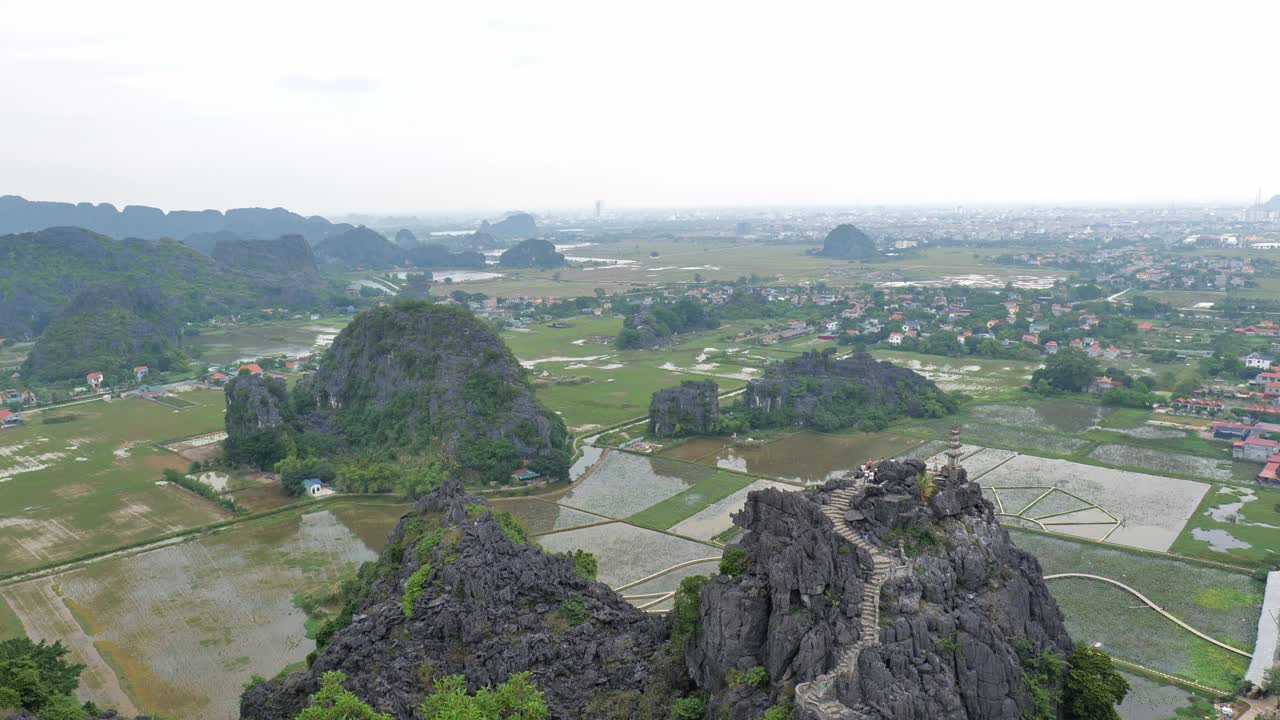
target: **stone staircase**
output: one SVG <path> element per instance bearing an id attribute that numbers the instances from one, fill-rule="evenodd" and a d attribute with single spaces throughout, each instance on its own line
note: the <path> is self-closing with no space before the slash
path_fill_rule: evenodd
<path id="1" fill-rule="evenodd" d="M 822 510 L 831 520 L 838 535 L 854 545 L 867 551 L 873 559 L 873 572 L 864 589 L 861 611 L 861 636 L 858 642 L 843 651 L 832 671 L 809 682 L 798 685 L 795 691 L 796 705 L 803 710 L 800 717 L 809 717 L 821 720 L 842 720 L 855 717 L 851 709 L 835 699 L 835 685 L 839 678 L 856 679 L 858 659 L 863 648 L 880 644 L 879 620 L 881 588 L 894 571 L 894 564 L 891 559 L 856 533 L 845 518 L 852 499 L 862 489 L 863 481 L 854 485 L 836 490 Z"/>

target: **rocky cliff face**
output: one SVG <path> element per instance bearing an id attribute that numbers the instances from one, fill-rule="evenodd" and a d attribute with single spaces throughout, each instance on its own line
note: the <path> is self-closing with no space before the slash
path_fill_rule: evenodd
<path id="1" fill-rule="evenodd" d="M 1022 662 L 1042 651 L 1062 658 L 1072 649 L 1059 611 L 1042 578 L 1037 560 L 1014 546 L 977 488 L 960 471 L 954 479 L 938 478 L 931 487 L 916 483 L 922 462 L 878 465 L 875 482 L 857 485 L 848 480 L 832 482 L 818 492 L 790 493 L 768 490 L 753 493 L 735 522 L 748 530 L 741 545 L 746 554 L 745 572 L 736 577 L 719 576 L 703 590 L 700 628 L 690 641 L 687 656 L 689 674 L 711 697 L 710 717 L 758 717 L 769 705 L 787 701 L 798 685 L 798 717 L 861 720 L 1017 720 L 1032 702 Z M 770 681 L 765 689 L 730 685 L 728 677 L 756 666 L 764 667 Z"/>
<path id="2" fill-rule="evenodd" d="M 713 380 L 699 381 L 685 381 L 681 385 L 661 390 L 653 394 L 650 407 L 649 432 L 656 437 L 662 438 L 687 435 L 699 435 L 714 432 L 719 413 L 718 385 Z"/>
<path id="3" fill-rule="evenodd" d="M 768 368 L 764 377 L 750 380 L 744 395 L 744 403 L 756 413 L 757 424 L 792 425 L 828 430 L 851 426 L 872 429 L 887 420 L 904 415 L 914 417 L 943 415 L 954 410 L 954 402 L 931 381 L 919 374 L 886 361 L 877 361 L 867 353 L 856 353 L 844 359 L 836 359 L 833 353 L 812 351 Z"/>
<path id="4" fill-rule="evenodd" d="M 557 252 L 553 243 L 540 239 L 532 238 L 523 241 L 501 254 L 499 264 L 505 267 L 535 268 L 562 267 L 565 263 L 565 258 L 563 254 Z"/>
<path id="5" fill-rule="evenodd" d="M 563 478 L 568 472 L 569 438 L 562 421 L 539 404 L 518 362 L 498 336 L 468 311 L 448 305 L 435 305 L 420 301 L 406 301 L 364 312 L 339 334 L 315 374 L 296 385 L 301 428 L 333 435 L 346 449 L 407 451 L 446 458 L 470 479 L 503 481 L 524 462 L 541 473 Z"/>
<path id="6" fill-rule="evenodd" d="M 223 447 L 226 458 L 233 463 L 253 464 L 267 467 L 287 454 L 290 438 L 290 424 L 293 414 L 285 381 L 278 378 L 269 378 L 250 375 L 240 375 L 229 381 L 225 388 L 225 429 L 228 436 Z"/>
<path id="7" fill-rule="evenodd" d="M 269 295 L 267 299 L 273 306 L 293 307 L 312 306 L 322 301 L 318 290 L 324 287 L 311 247 L 301 235 L 290 235 L 271 240 L 226 240 L 218 242 L 211 251 L 211 256 L 223 267 L 260 284 Z"/>
<path id="8" fill-rule="evenodd" d="M 860 229 L 851 224 L 842 224 L 831 230 L 825 238 L 823 248 L 818 254 L 827 257 L 849 259 L 866 259 L 872 257 L 876 254 L 876 246 L 874 241 Z"/>
<path id="9" fill-rule="evenodd" d="M 242 697 L 241 716 L 247 720 L 292 720 L 304 706 L 325 671 L 342 670 L 348 677 L 346 686 L 378 709 L 399 718 L 412 718 L 436 678 L 462 673 L 471 690 L 503 682 L 514 673 L 530 670 L 554 718 L 597 718 L 611 715 L 619 706 L 610 698 L 634 699 L 648 694 L 665 698 L 665 682 L 650 660 L 665 643 L 666 621 L 635 609 L 604 585 L 578 577 L 572 557 L 548 555 L 526 542 L 516 525 L 462 491 L 459 483 L 450 482 L 422 499 L 397 525 L 379 562 L 360 571 L 363 583 L 343 626 L 316 655 L 309 669 L 250 689 Z"/>

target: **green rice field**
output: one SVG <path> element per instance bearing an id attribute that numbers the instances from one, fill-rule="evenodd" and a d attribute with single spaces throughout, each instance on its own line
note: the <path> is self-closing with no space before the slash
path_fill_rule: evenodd
<path id="1" fill-rule="evenodd" d="M 177 487 L 156 484 L 164 468 L 185 469 L 189 461 L 158 447 L 156 443 L 218 430 L 223 426 L 223 400 L 220 392 L 199 390 L 181 394 L 189 406 L 181 411 L 151 400 L 129 398 L 106 402 L 100 400 L 28 414 L 28 425 L 0 432 L 0 574 L 142 540 L 154 536 L 222 519 L 226 512 L 209 502 Z M 48 423 L 49 418 L 70 421 Z"/>

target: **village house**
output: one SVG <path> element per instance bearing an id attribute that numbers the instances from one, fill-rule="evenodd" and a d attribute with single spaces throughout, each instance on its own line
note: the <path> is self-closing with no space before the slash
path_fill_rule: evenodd
<path id="1" fill-rule="evenodd" d="M 1046 354 L 1052 355 L 1057 353 L 1059 349 L 1059 344 L 1055 341 L 1050 341 L 1046 342 L 1044 347 Z"/>
<path id="2" fill-rule="evenodd" d="M 141 381 L 149 372 L 148 366 L 142 365 L 133 367 L 133 373 L 136 381 Z"/>
<path id="3" fill-rule="evenodd" d="M 1275 361 L 1274 356 L 1264 355 L 1255 351 L 1238 359 L 1245 364 L 1245 368 L 1266 370 L 1270 368 Z"/>
<path id="4" fill-rule="evenodd" d="M 0 412 L 0 428 L 8 428 L 23 424 L 23 418 L 21 414 L 13 412 L 7 409 L 2 409 Z"/>
<path id="5" fill-rule="evenodd" d="M 901 345 L 905 336 L 902 333 L 894 332 L 889 335 L 887 340 L 890 345 L 898 346 Z"/>
<path id="6" fill-rule="evenodd" d="M 91 372 L 86 375 L 86 380 L 92 390 L 97 390 L 101 385 L 104 378 L 103 373 L 99 372 Z"/>
<path id="7" fill-rule="evenodd" d="M 1225 405 L 1221 402 L 1196 398 L 1179 397 L 1174 400 L 1170 406 L 1174 411 L 1183 414 L 1202 415 L 1206 414 L 1215 415 L 1225 409 Z"/>
<path id="8" fill-rule="evenodd" d="M 259 364 L 255 363 L 248 363 L 240 366 L 239 370 L 240 374 L 246 374 L 261 377 L 263 376 L 263 370 Z"/>
<path id="9" fill-rule="evenodd" d="M 1092 393 L 1101 394 L 1120 387 L 1123 385 L 1107 376 L 1100 376 L 1095 378 L 1088 387 L 1088 391 Z"/>
<path id="10" fill-rule="evenodd" d="M 304 494 L 310 497 L 321 497 L 335 494 L 335 491 L 327 486 L 320 480 L 316 478 L 312 478 L 303 480 Z"/>
<path id="11" fill-rule="evenodd" d="M 1237 441 L 1233 444 L 1232 455 L 1234 459 L 1265 463 L 1269 457 L 1280 451 L 1280 442 L 1257 437 L 1252 437 Z"/>

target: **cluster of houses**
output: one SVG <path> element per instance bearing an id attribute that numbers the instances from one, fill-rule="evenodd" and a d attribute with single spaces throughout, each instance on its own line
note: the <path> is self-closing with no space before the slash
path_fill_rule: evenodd
<path id="1" fill-rule="evenodd" d="M 1280 485 L 1280 439 L 1280 424 L 1261 422 L 1250 424 L 1226 422 L 1215 422 L 1211 425 L 1214 439 L 1232 441 L 1232 457 L 1237 460 L 1262 463 L 1264 465 L 1256 477 L 1260 483 L 1271 485 Z"/>
<path id="2" fill-rule="evenodd" d="M 204 378 L 205 384 L 213 386 L 222 386 L 231 379 L 232 375 L 227 374 L 230 368 L 215 366 L 208 368 L 208 374 Z M 234 375 L 242 374 L 262 377 L 267 373 L 260 362 L 251 362 L 242 364 L 235 368 Z M 286 371 L 291 373 L 302 371 L 308 360 L 307 358 L 297 358 L 280 361 L 277 367 L 281 367 Z"/>
<path id="3" fill-rule="evenodd" d="M 1195 290 L 1219 290 L 1247 287 L 1257 271 L 1249 258 L 1233 258 L 1218 256 L 1194 256 L 1161 252 L 1144 244 L 1130 247 L 1026 253 L 1009 257 L 1013 261 L 1041 267 L 1057 267 L 1075 270 L 1090 269 L 1098 283 L 1145 289 Z M 1198 240 L 1200 236 L 1190 236 Z"/>

